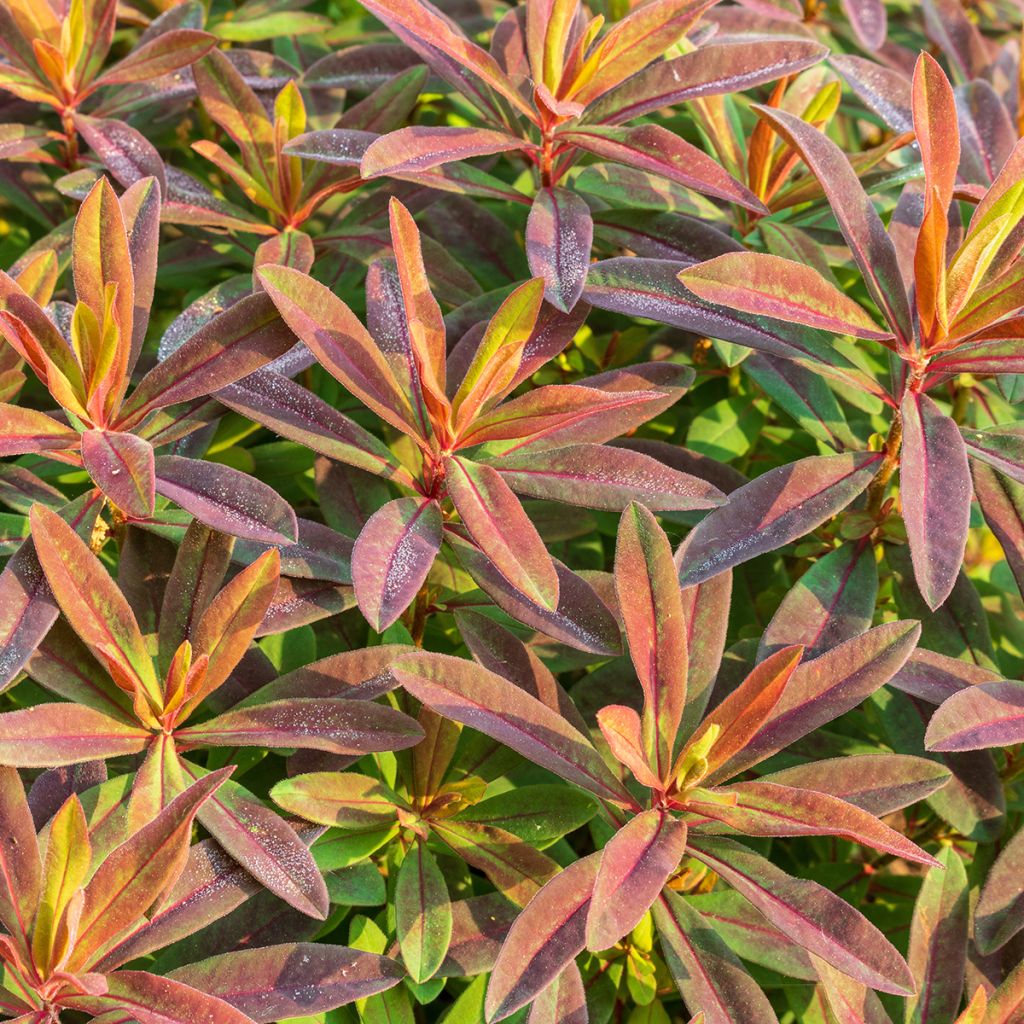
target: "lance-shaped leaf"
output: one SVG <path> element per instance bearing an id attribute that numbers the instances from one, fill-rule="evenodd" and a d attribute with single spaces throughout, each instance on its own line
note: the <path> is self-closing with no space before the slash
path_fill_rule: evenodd
<path id="1" fill-rule="evenodd" d="M 450 531 L 445 540 L 453 549 L 466 570 L 498 607 L 520 622 L 574 648 L 604 655 L 620 653 L 621 649 L 621 632 L 609 607 L 588 582 L 556 561 L 555 566 L 559 581 L 559 604 L 553 611 L 542 605 L 530 601 L 502 575 L 478 547 Z"/>
<path id="2" fill-rule="evenodd" d="M 818 883 L 790 877 L 769 861 L 740 844 L 729 840 L 690 837 L 690 848 L 695 856 L 736 889 L 778 929 L 806 949 L 869 987 L 899 995 L 913 994 L 915 987 L 913 977 L 906 963 L 881 932 L 849 904 Z"/>
<path id="3" fill-rule="evenodd" d="M 415 435 L 415 414 L 380 349 L 348 307 L 325 287 L 306 275 L 290 268 L 265 266 L 256 271 L 259 280 L 289 326 L 316 356 L 319 362 L 357 398 L 397 429 Z"/>
<path id="4" fill-rule="evenodd" d="M 456 509 L 476 543 L 509 583 L 533 601 L 552 609 L 558 605 L 559 584 L 558 575 L 545 545 L 517 499 L 494 468 L 457 457 L 446 460 L 446 486 Z"/>
<path id="5" fill-rule="evenodd" d="M 641 452 L 595 444 L 580 444 L 537 451 L 529 446 L 494 460 L 492 465 L 515 492 L 528 496 L 612 511 L 621 511 L 632 501 L 638 501 L 653 511 L 686 511 L 708 509 L 724 503 L 724 497 L 716 487 L 698 477 L 673 468 Z"/>
<path id="6" fill-rule="evenodd" d="M 367 148 L 360 164 L 360 175 L 365 179 L 427 170 L 445 163 L 515 150 L 523 148 L 524 141 L 506 133 L 483 128 L 421 125 L 413 125 L 398 129 L 378 139 Z"/>
<path id="7" fill-rule="evenodd" d="M 690 586 L 702 582 L 757 555 L 774 550 L 810 532 L 847 506 L 864 490 L 879 468 L 882 456 L 878 453 L 850 453 L 831 456 L 813 456 L 769 471 L 733 493 L 725 506 L 712 512 L 693 530 L 677 553 L 680 584 Z"/>
<path id="8" fill-rule="evenodd" d="M 352 551 L 352 576 L 356 597 L 361 611 L 376 632 L 381 632 L 393 623 L 412 602 L 425 581 L 441 545 L 443 524 L 440 509 L 436 502 L 427 498 L 408 497 L 392 500 L 376 511 L 360 532 Z"/>
<path id="9" fill-rule="evenodd" d="M 408 716 L 391 708 L 369 702 L 330 698 L 294 698 L 229 711 L 201 724 L 178 730 L 175 735 L 180 742 L 202 746 L 255 746 L 316 749 L 342 755 L 358 755 L 377 751 L 403 749 L 416 744 L 422 737 L 422 729 Z"/>
<path id="10" fill-rule="evenodd" d="M 1024 429 L 1015 425 L 1001 425 L 984 430 L 962 429 L 968 455 L 985 463 L 1019 483 L 1024 483 Z"/>
<path id="11" fill-rule="evenodd" d="M 289 824 L 245 788 L 229 779 L 222 783 L 218 790 L 199 810 L 199 820 L 226 852 L 272 893 L 303 914 L 321 920 L 326 917 L 329 907 L 329 898 L 323 878 L 304 841 Z M 208 779 L 209 775 L 192 762 L 178 758 L 178 768 L 186 780 Z"/>
<path id="12" fill-rule="evenodd" d="M 82 1011 L 105 1020 L 134 1021 L 138 1024 L 188 1024 L 193 1021 L 203 1020 L 213 1024 L 247 1024 L 251 1019 L 224 1001 L 176 981 L 142 971 L 118 971 L 106 979 L 107 992 L 101 995 L 75 995 L 63 998 L 62 1003 L 71 1009 Z"/>
<path id="13" fill-rule="evenodd" d="M 915 576 L 923 598 L 932 611 L 944 603 L 956 582 L 964 556 L 969 526 L 972 486 L 965 445 L 957 425 L 927 396 L 908 391 L 901 404 L 903 427 L 903 444 L 900 461 L 901 500 Z"/>
<path id="14" fill-rule="evenodd" d="M 229 1003 L 256 1024 L 270 1024 L 274 1021 L 323 1013 L 393 987 L 403 977 L 399 965 L 389 958 L 342 946 L 319 943 L 298 942 L 255 949 L 243 949 L 212 957 L 171 971 L 170 978 Z"/>
<path id="15" fill-rule="evenodd" d="M 955 847 L 947 846 L 940 852 L 938 864 L 927 873 L 914 906 L 907 961 L 918 983 L 918 991 L 908 1002 L 905 1020 L 908 1024 L 939 1024 L 953 1019 L 960 1006 L 966 966 L 969 919 L 969 886 L 963 862 Z"/>
<path id="16" fill-rule="evenodd" d="M 1020 882 L 1024 868 L 1024 832 L 1018 832 L 1003 848 L 988 873 L 974 915 L 976 929 L 975 938 L 979 948 L 984 954 L 1000 949 L 1024 927 L 1024 894 Z"/>
<path id="17" fill-rule="evenodd" d="M 118 426 L 129 429 L 155 410 L 209 395 L 244 377 L 287 352 L 295 343 L 295 337 L 267 295 L 258 293 L 241 299 L 200 328 L 175 351 L 149 371 L 122 407 Z"/>
<path id="18" fill-rule="evenodd" d="M 217 44 L 216 37 L 208 33 L 186 28 L 166 30 L 134 50 L 130 54 L 107 70 L 93 83 L 93 87 L 149 81 L 172 71 L 191 65 L 211 51 Z"/>
<path id="19" fill-rule="evenodd" d="M 0 766 L 0 865 L 0 922 L 27 954 L 29 947 L 29 934 L 42 884 L 51 884 L 42 877 L 40 856 L 35 827 L 20 776 L 14 767 Z"/>
<path id="20" fill-rule="evenodd" d="M 860 306 L 823 277 L 812 267 L 773 255 L 751 252 L 724 254 L 680 272 L 679 279 L 689 290 L 706 301 L 742 311 L 797 323 L 839 334 L 874 340 L 885 340 L 892 335 L 880 329 Z"/>
<path id="21" fill-rule="evenodd" d="M 894 244 L 847 158 L 840 148 L 819 130 L 793 114 L 769 107 L 756 107 L 757 111 L 800 156 L 819 180 L 853 256 L 875 301 L 899 339 L 909 343 L 913 336 L 909 304 Z"/>
<path id="22" fill-rule="evenodd" d="M 437 972 L 446 955 L 452 932 L 452 910 L 445 878 L 424 841 L 420 840 L 412 845 L 403 860 L 398 872 L 395 889 L 396 929 L 403 962 L 413 980 L 418 984 L 425 982 Z"/>
<path id="23" fill-rule="evenodd" d="M 0 402 L 0 456 L 11 456 L 37 452 L 64 450 L 77 447 L 78 435 L 76 431 L 43 412 Z"/>
<path id="24" fill-rule="evenodd" d="M 784 692 L 761 727 L 729 761 L 727 777 L 732 777 L 855 707 L 890 680 L 906 662 L 916 646 L 920 635 L 920 623 L 906 620 L 880 625 L 797 667 Z"/>
<path id="25" fill-rule="evenodd" d="M 6 688 L 16 677 L 58 618 L 59 612 L 30 537 L 10 559 L 0 575 L 0 689 Z M 99 490 L 93 490 L 65 506 L 60 513 L 81 535 L 90 536 L 103 499 Z"/>
<path id="26" fill-rule="evenodd" d="M 975 461 L 972 466 L 974 489 L 986 521 L 1001 546 L 1019 589 L 1024 590 L 1024 485 L 1005 478 L 990 468 Z"/>
<path id="27" fill-rule="evenodd" d="M 579 147 L 600 157 L 655 174 L 704 194 L 730 202 L 758 213 L 765 213 L 765 208 L 759 199 L 704 152 L 660 125 L 651 123 L 632 127 L 604 127 L 593 125 L 569 129 L 558 134 L 557 139 Z"/>
<path id="28" fill-rule="evenodd" d="M 279 781 L 271 791 L 271 797 L 282 809 L 314 822 L 339 828 L 358 829 L 390 825 L 395 821 L 398 808 L 403 807 L 405 803 L 383 783 L 375 779 L 355 773 L 314 772 Z"/>
<path id="29" fill-rule="evenodd" d="M 878 571 L 873 549 L 867 541 L 843 544 L 812 564 L 782 601 L 762 637 L 759 654 L 769 653 L 783 646 L 797 644 L 803 645 L 809 659 L 850 638 L 862 634 L 870 627 L 875 609 L 878 586 Z"/>
<path id="30" fill-rule="evenodd" d="M 155 469 L 153 448 L 149 442 L 132 434 L 102 430 L 87 430 L 82 434 L 81 443 L 83 466 L 95 482 L 114 504 L 131 518 L 142 519 L 152 516 L 155 502 Z"/>
<path id="31" fill-rule="evenodd" d="M 175 797 L 155 818 L 109 854 L 93 875 L 86 887 L 76 945 L 67 969 L 74 970 L 89 966 L 95 956 L 158 901 L 176 880 L 186 862 L 193 820 L 200 807 L 234 769 L 226 768 L 210 774 Z"/>
<path id="32" fill-rule="evenodd" d="M 949 781 L 950 773 L 944 766 L 929 759 L 909 755 L 884 754 L 856 754 L 798 765 L 761 777 L 760 781 L 830 794 L 880 817 L 927 798 Z"/>
<path id="33" fill-rule="evenodd" d="M 541 993 L 585 947 L 586 922 L 601 855 L 593 854 L 574 862 L 545 885 L 527 906 L 510 929 L 494 966 L 488 986 L 485 1006 L 487 1022 L 498 1021 L 507 1017 Z"/>
<path id="34" fill-rule="evenodd" d="M 914 254 L 914 279 L 921 334 L 926 345 L 936 331 L 943 332 L 948 328 L 946 265 L 946 245 L 949 223 L 948 212 L 955 188 L 960 155 L 960 142 L 953 91 L 940 66 L 931 55 L 921 53 L 915 67 L 912 88 L 912 109 L 915 132 L 924 168 L 924 209 Z"/>
<path id="35" fill-rule="evenodd" d="M 807 39 L 781 37 L 746 39 L 702 46 L 691 53 L 666 61 L 655 61 L 603 96 L 587 110 L 588 119 L 613 123 L 620 123 L 687 100 L 732 93 L 799 72 L 817 63 L 827 55 L 827 49 L 818 43 Z"/>
<path id="36" fill-rule="evenodd" d="M 1024 741 L 1024 683 L 1016 680 L 999 680 L 973 685 L 950 696 L 934 713 L 928 726 L 925 740 L 928 750 L 947 751 L 961 751 L 995 747 L 1009 747 Z"/>
<path id="37" fill-rule="evenodd" d="M 332 459 L 377 475 L 410 484 L 412 479 L 391 452 L 379 439 L 299 384 L 267 368 L 217 392 L 217 399 L 231 409 L 267 427 L 283 437 L 297 442 Z"/>
<path id="38" fill-rule="evenodd" d="M 526 251 L 532 275 L 543 278 L 545 285 L 545 298 L 554 306 L 566 313 L 573 308 L 581 295 L 590 261 L 590 252 L 593 236 L 593 223 L 588 205 L 575 192 L 556 186 L 540 189 L 535 198 L 527 221 L 526 238 Z"/>
<path id="39" fill-rule="evenodd" d="M 652 908 L 662 951 L 671 973 L 688 1008 L 702 1008 L 707 1024 L 777 1024 L 777 1019 L 765 994 L 745 969 L 738 958 L 706 918 L 683 897 L 666 887 Z"/>
<path id="40" fill-rule="evenodd" d="M 595 951 L 610 948 L 637 925 L 657 898 L 663 887 L 678 867 L 686 847 L 687 827 L 665 811 L 648 810 L 632 818 L 609 842 L 602 851 L 586 923 L 586 947 Z"/>
<path id="41" fill-rule="evenodd" d="M 623 513 L 619 526 L 614 567 L 615 586 L 632 660 L 644 694 L 642 733 L 645 750 L 660 777 L 666 778 L 685 702 L 687 674 L 686 628 L 681 595 L 668 539 L 651 513 L 641 505 L 632 503 Z"/>
<path id="42" fill-rule="evenodd" d="M 707 782 L 712 783 L 731 777 L 731 761 L 745 750 L 749 742 L 769 718 L 778 704 L 802 658 L 802 649 L 798 647 L 786 647 L 768 657 L 753 669 L 742 683 L 708 714 L 687 744 L 687 749 L 694 747 L 714 728 L 719 732 L 707 756 Z"/>
<path id="43" fill-rule="evenodd" d="M 424 653 L 400 658 L 391 668 L 399 683 L 417 698 L 445 717 L 469 726 L 509 746 L 536 763 L 607 800 L 632 806 L 632 799 L 608 769 L 590 741 L 545 704 L 506 679 L 472 662 L 447 655 Z"/>
<path id="44" fill-rule="evenodd" d="M 934 865 L 936 861 L 911 841 L 877 819 L 873 814 L 828 794 L 758 780 L 739 783 L 723 788 L 720 792 L 736 799 L 734 803 L 719 803 L 714 800 L 703 800 L 695 796 L 687 804 L 693 812 L 719 821 L 742 834 L 771 836 L 827 834 L 840 836 L 912 862 Z M 714 826 L 700 828 L 701 833 L 714 833 Z"/>
<path id="45" fill-rule="evenodd" d="M 206 525 L 227 534 L 269 544 L 286 544 L 297 541 L 298 527 L 294 511 L 276 491 L 253 477 L 227 466 L 173 455 L 162 455 L 155 459 L 156 492 L 173 501 Z"/>
<path id="46" fill-rule="evenodd" d="M 55 598 L 78 635 L 108 669 L 117 685 L 131 693 L 136 690 L 159 702 L 159 689 L 153 665 L 134 615 L 125 598 L 94 555 L 76 533 L 58 514 L 37 503 L 30 515 L 37 554 Z"/>

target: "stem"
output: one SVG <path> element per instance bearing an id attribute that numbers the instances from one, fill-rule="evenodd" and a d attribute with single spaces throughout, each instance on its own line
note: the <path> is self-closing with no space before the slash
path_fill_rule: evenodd
<path id="1" fill-rule="evenodd" d="M 65 109 L 61 115 L 63 133 L 64 131 L 65 164 L 68 171 L 72 171 L 77 168 L 79 152 L 78 134 L 74 123 L 72 111 Z"/>
<path id="2" fill-rule="evenodd" d="M 869 487 L 867 494 L 867 512 L 873 516 L 877 517 L 881 509 L 889 483 L 897 468 L 902 441 L 903 425 L 900 411 L 897 407 L 894 412 L 894 417 L 883 450 L 885 454 L 881 468 Z"/>
<path id="3" fill-rule="evenodd" d="M 425 630 L 430 613 L 430 603 L 426 587 L 424 587 L 418 593 L 414 604 L 410 628 L 410 632 L 414 644 L 418 647 L 422 647 Z"/>

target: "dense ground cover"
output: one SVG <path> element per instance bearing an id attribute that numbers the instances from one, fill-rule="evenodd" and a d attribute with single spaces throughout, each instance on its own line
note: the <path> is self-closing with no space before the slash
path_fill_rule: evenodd
<path id="1" fill-rule="evenodd" d="M 1021 1024 L 1024 1020 L 1024 426 L 1024 86 L 1021 5 L 1013 0 L 592 0 L 361 0 L 0 0 L 0 963 L 0 1016 L 22 1022 L 405 1024 Z"/>

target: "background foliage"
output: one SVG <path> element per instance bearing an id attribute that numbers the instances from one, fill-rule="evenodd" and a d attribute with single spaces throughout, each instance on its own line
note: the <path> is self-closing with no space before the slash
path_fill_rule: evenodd
<path id="1" fill-rule="evenodd" d="M 1024 104 L 1017 0 L 592 0 L 443 0 L 0 0 L 0 962 L 0 1016 L 23 1022 L 411 1022 L 557 1024 L 1021 1024 L 1024 1020 L 1024 625 L 1024 427 Z"/>

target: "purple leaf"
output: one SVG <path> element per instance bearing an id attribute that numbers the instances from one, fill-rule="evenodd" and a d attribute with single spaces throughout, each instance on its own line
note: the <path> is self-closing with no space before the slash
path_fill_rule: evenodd
<path id="1" fill-rule="evenodd" d="M 954 421 L 943 413 L 929 397 L 909 391 L 902 400 L 903 444 L 900 460 L 900 494 L 915 576 L 923 598 L 932 611 L 944 603 L 956 582 L 964 556 L 969 527 L 972 486 L 964 441 Z"/>
<path id="2" fill-rule="evenodd" d="M 298 529 L 296 517 L 290 506 L 269 486 L 244 473 L 226 466 L 167 454 L 156 458 L 156 492 L 178 504 L 209 527 L 231 535 L 269 544 L 287 544 L 297 541 Z"/>
<path id="3" fill-rule="evenodd" d="M 153 447 L 149 442 L 132 434 L 94 429 L 82 433 L 81 444 L 83 465 L 94 481 L 115 506 L 134 519 L 144 519 L 153 515 L 155 498 L 155 468 Z"/>
<path id="4" fill-rule="evenodd" d="M 586 948 L 597 951 L 610 948 L 640 922 L 678 867 L 686 847 L 687 829 L 685 824 L 664 811 L 648 810 L 637 815 L 615 834 L 602 851 L 586 923 Z"/>
<path id="5" fill-rule="evenodd" d="M 373 514 L 360 533 L 352 551 L 352 575 L 356 597 L 361 611 L 374 630 L 379 633 L 395 622 L 415 598 L 426 579 L 442 543 L 442 518 L 440 508 L 436 502 L 428 498 L 407 497 L 388 502 Z"/>
<path id="6" fill-rule="evenodd" d="M 879 468 L 882 456 L 878 453 L 851 453 L 831 456 L 813 456 L 769 471 L 731 494 L 727 504 L 709 514 L 690 534 L 677 553 L 680 583 L 684 586 L 697 584 L 765 552 L 772 551 L 810 532 L 847 506 L 864 490 Z"/>
<path id="7" fill-rule="evenodd" d="M 1024 683 L 1016 680 L 999 680 L 974 685 L 955 693 L 936 710 L 929 723 L 925 739 L 927 749 L 941 751 L 963 751 L 994 747 L 1007 747 L 1024 742 Z"/>
<path id="8" fill-rule="evenodd" d="M 545 299 L 560 310 L 568 313 L 580 298 L 589 266 L 593 227 L 590 210 L 585 201 L 572 191 L 558 186 L 543 188 L 536 195 L 527 221 L 526 249 L 531 275 L 545 279 Z"/>
<path id="9" fill-rule="evenodd" d="M 976 930 L 975 938 L 980 951 L 987 954 L 1001 948 L 1024 927 L 1024 891 L 1020 882 L 1024 868 L 1024 832 L 1019 832 L 1008 841 L 989 870 L 974 915 Z"/>

